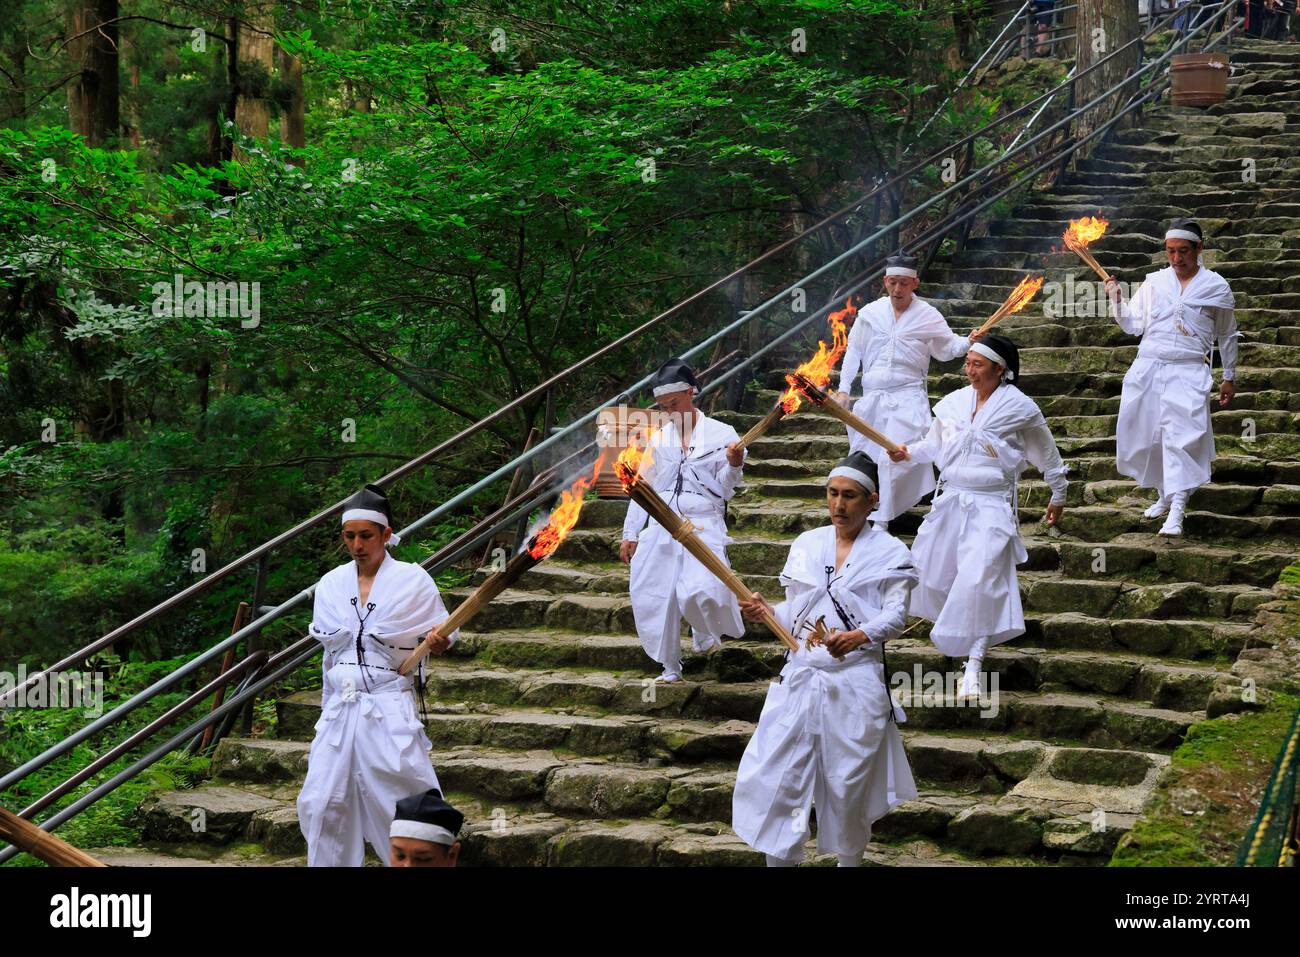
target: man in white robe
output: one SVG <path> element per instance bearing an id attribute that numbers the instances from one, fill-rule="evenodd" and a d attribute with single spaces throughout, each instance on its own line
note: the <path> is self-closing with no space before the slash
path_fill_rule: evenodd
<path id="1" fill-rule="evenodd" d="M 918 796 L 896 723 L 906 718 L 888 692 L 883 643 L 902 632 L 915 575 L 907 547 L 884 531 L 866 526 L 877 499 L 875 465 L 863 452 L 855 452 L 831 471 L 826 490 L 832 524 L 801 534 L 792 545 L 780 578 L 787 600 L 771 608 L 757 592 L 744 606 L 745 615 L 755 621 L 766 608 L 801 641 L 798 651 L 790 654 L 778 680 L 770 685 L 757 728 L 741 758 L 733 798 L 733 829 L 743 840 L 766 855 L 768 866 L 795 866 L 803 859 L 810 814 L 815 807 L 818 851 L 838 855 L 840 866 L 859 866 L 875 822 L 897 803 Z"/>
<path id="2" fill-rule="evenodd" d="M 912 598 L 911 614 L 932 621 L 931 640 L 948 657 L 968 656 L 959 693 L 964 696 L 980 695 L 980 669 L 986 650 L 1025 632 L 1016 566 L 1028 557 L 1019 533 L 1017 479 L 1030 463 L 1041 471 L 1052 492 L 1044 521 L 1053 526 L 1062 515 L 1067 489 L 1066 468 L 1039 407 L 1012 382 L 1019 376 L 1018 350 L 1006 336 L 990 335 L 972 345 L 965 364 L 970 385 L 947 396 L 934 406 L 935 418 L 925 440 L 890 454 L 893 459 L 935 462 L 940 470 L 939 491 L 914 540 L 911 551 L 920 579 Z"/>
<path id="3" fill-rule="evenodd" d="M 654 520 L 646 527 L 648 515 L 637 503 L 631 502 L 624 521 L 620 557 L 630 564 L 630 592 L 637 631 L 645 652 L 664 669 L 658 680 L 669 682 L 681 680 L 681 619 L 690 624 L 694 651 L 715 654 L 724 635 L 739 638 L 745 633 L 738 603 L 731 591 Z M 667 415 L 667 423 L 648 443 L 649 460 L 640 473 L 676 513 L 689 520 L 710 549 L 727 563 L 725 547 L 728 542 L 724 508 L 743 480 L 744 450 L 735 447 L 740 439 L 734 428 L 704 415 L 693 403 L 698 383 L 687 363 L 673 358 L 657 372 L 653 388 L 657 404 Z"/>
<path id="4" fill-rule="evenodd" d="M 1150 519 L 1168 515 L 1159 535 L 1181 536 L 1187 499 L 1193 490 L 1210 481 L 1215 448 L 1209 404 L 1212 386 L 1211 353 L 1216 340 L 1224 364 L 1219 406 L 1226 407 L 1234 395 L 1238 337 L 1233 294 L 1223 277 L 1201 265 L 1202 235 L 1199 223 L 1177 218 L 1166 231 L 1164 243 L 1170 266 L 1147 276 L 1128 304 L 1116 280 L 1107 284 L 1114 317 L 1125 332 L 1142 337 L 1137 357 L 1124 378 L 1116 436 L 1118 471 L 1157 491 L 1157 501 L 1143 514 Z"/>
<path id="5" fill-rule="evenodd" d="M 431 745 L 417 713 L 412 676 L 400 676 L 397 669 L 422 639 L 449 616 L 435 583 L 419 564 L 397 561 L 384 551 L 399 539 L 392 529 L 387 500 L 379 489 L 369 486 L 348 501 L 342 516 L 344 540 L 354 560 L 329 571 L 316 585 L 310 633 L 324 645 L 322 711 L 309 755 L 308 773 L 297 802 L 299 824 L 308 845 L 308 866 L 362 866 L 366 841 L 383 862 L 390 861 L 390 829 L 398 801 L 414 793 L 440 787 L 429 757 Z M 458 638 L 457 633 L 439 638 L 432 652 L 440 655 Z"/>
<path id="6" fill-rule="evenodd" d="M 919 440 L 928 430 L 931 418 L 926 379 L 931 358 L 943 362 L 965 355 L 972 339 L 955 334 L 938 310 L 914 294 L 919 285 L 916 257 L 902 254 L 887 258 L 884 285 L 887 294 L 859 311 L 850 332 L 839 378 L 839 401 L 847 408 L 860 370 L 863 395 L 852 405 L 852 412 L 899 444 Z M 880 504 L 873 514 L 873 521 L 887 530 L 888 522 L 909 509 L 935 489 L 934 468 L 927 462 L 891 462 L 884 449 L 852 429 L 847 429 L 851 451 L 864 451 L 876 462 L 880 478 Z"/>

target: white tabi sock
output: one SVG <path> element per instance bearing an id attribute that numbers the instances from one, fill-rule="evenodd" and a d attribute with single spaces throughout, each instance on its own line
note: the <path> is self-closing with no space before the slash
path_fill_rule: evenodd
<path id="1" fill-rule="evenodd" d="M 790 858 L 781 858 L 770 854 L 765 856 L 766 866 L 771 867 L 797 867 L 802 861 L 802 857 Z"/>
<path id="2" fill-rule="evenodd" d="M 1178 536 L 1182 534 L 1186 501 L 1189 495 L 1188 491 L 1184 490 L 1173 494 L 1171 497 L 1168 517 L 1159 532 L 1160 535 L 1169 536 Z"/>
<path id="3" fill-rule="evenodd" d="M 959 693 L 961 695 L 978 695 L 980 688 L 980 672 L 984 656 L 988 646 L 988 637 L 982 637 L 975 641 L 968 656 Z"/>
<path id="4" fill-rule="evenodd" d="M 1150 519 L 1160 518 L 1168 512 L 1170 505 L 1170 496 L 1160 494 L 1155 502 L 1143 512 L 1145 518 Z"/>
<path id="5" fill-rule="evenodd" d="M 837 867 L 857 867 L 861 866 L 862 860 L 862 852 L 855 855 L 837 855 Z"/>

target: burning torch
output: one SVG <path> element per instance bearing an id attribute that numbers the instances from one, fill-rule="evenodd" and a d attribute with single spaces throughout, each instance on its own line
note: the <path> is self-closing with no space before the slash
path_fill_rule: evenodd
<path id="1" fill-rule="evenodd" d="M 1089 244 L 1104 235 L 1109 225 L 1108 221 L 1100 217 L 1084 217 L 1077 220 L 1071 220 L 1067 229 L 1062 235 L 1063 240 L 1068 248 L 1074 252 L 1087 264 L 1091 267 L 1104 282 L 1108 282 L 1113 278 L 1100 265 L 1088 249 Z"/>
<path id="2" fill-rule="evenodd" d="M 798 367 L 795 373 L 823 387 L 828 385 L 831 372 L 847 348 L 847 321 L 855 317 L 857 310 L 850 297 L 843 310 L 831 313 L 828 317 L 832 333 L 832 344 L 828 347 L 824 341 L 819 341 L 817 353 L 809 360 Z M 791 385 L 775 404 L 772 409 L 739 440 L 738 447 L 743 449 L 766 432 L 775 423 L 798 410 L 801 403 L 798 391 Z"/>
<path id="3" fill-rule="evenodd" d="M 512 585 L 527 571 L 553 553 L 576 525 L 582 508 L 584 493 L 595 481 L 604 463 L 604 454 L 596 461 L 590 476 L 581 476 L 567 489 L 562 492 L 560 502 L 551 513 L 546 524 L 529 541 L 528 545 L 517 554 L 501 569 L 490 576 L 462 603 L 407 657 L 398 670 L 401 675 L 409 674 L 431 650 L 436 636 L 450 635 L 463 626 L 504 590 Z"/>
<path id="4" fill-rule="evenodd" d="M 634 441 L 620 454 L 614 469 L 629 496 L 638 504 L 693 556 L 742 601 L 750 601 L 753 593 L 744 583 L 708 546 L 699 536 L 691 522 L 678 516 L 648 482 L 641 481 L 640 468 L 649 462 L 649 451 L 638 446 Z M 790 650 L 797 651 L 799 646 L 795 638 L 771 613 L 764 611 L 762 621 Z"/>

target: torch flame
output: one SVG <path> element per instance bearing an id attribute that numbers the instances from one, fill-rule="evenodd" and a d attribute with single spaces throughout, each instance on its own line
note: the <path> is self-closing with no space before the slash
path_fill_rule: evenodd
<path id="1" fill-rule="evenodd" d="M 576 525 L 583 505 L 583 497 L 586 489 L 594 483 L 604 463 L 605 451 L 597 460 L 589 477 L 579 476 L 571 487 L 562 492 L 560 503 L 552 510 L 547 523 L 534 537 L 528 550 L 531 557 L 539 560 L 553 553 Z"/>
<path id="2" fill-rule="evenodd" d="M 785 415 L 793 414 L 803 404 L 800 394 L 794 383 L 794 375 L 801 375 L 819 388 L 827 388 L 831 372 L 847 348 L 847 320 L 856 317 L 857 308 L 850 297 L 843 310 L 831 313 L 828 317 L 833 339 L 831 347 L 819 340 L 817 353 L 809 360 L 798 367 L 793 374 L 785 376 L 789 387 L 780 399 Z"/>
<path id="3" fill-rule="evenodd" d="M 1044 276 L 1027 276 L 1017 285 L 1008 298 L 1006 305 L 1006 314 L 1019 312 L 1028 304 L 1041 288 L 1044 282 Z"/>
<path id="4" fill-rule="evenodd" d="M 1100 217 L 1085 216 L 1079 220 L 1069 220 L 1069 225 L 1062 237 L 1066 244 L 1072 248 L 1085 248 L 1093 241 L 1104 235 L 1109 225 L 1108 221 Z"/>
<path id="5" fill-rule="evenodd" d="M 641 469 L 652 462 L 652 454 L 649 449 L 649 444 L 657 430 L 651 429 L 645 437 L 645 446 L 640 445 L 635 437 L 629 437 L 627 444 L 616 460 L 614 467 L 615 472 L 625 490 L 629 490 L 637 483 Z"/>

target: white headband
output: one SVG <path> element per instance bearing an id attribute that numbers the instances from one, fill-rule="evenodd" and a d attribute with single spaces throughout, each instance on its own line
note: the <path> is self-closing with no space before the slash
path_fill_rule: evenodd
<path id="1" fill-rule="evenodd" d="M 901 266 L 888 266 L 885 272 L 885 276 L 903 276 L 917 278 L 918 274 L 917 270 L 909 267 Z"/>
<path id="2" fill-rule="evenodd" d="M 451 846 L 456 840 L 456 835 L 444 828 L 435 824 L 407 819 L 395 819 L 392 823 L 390 830 L 390 838 L 402 837 L 427 841 L 438 844 Z"/>
<path id="3" fill-rule="evenodd" d="M 835 477 L 847 477 L 857 482 L 865 488 L 869 493 L 877 491 L 877 486 L 866 474 L 861 471 L 850 466 L 840 465 L 831 470 L 828 476 L 828 480 Z"/>
<path id="4" fill-rule="evenodd" d="M 692 384 L 685 382 L 676 382 L 654 387 L 653 392 L 655 397 L 676 392 L 683 391 L 693 388 Z"/>
<path id="5" fill-rule="evenodd" d="M 357 520 L 364 520 L 376 523 L 386 528 L 391 528 L 388 517 L 383 513 L 376 510 L 359 508 L 344 510 L 341 524 L 345 525 L 348 521 Z M 401 538 L 397 532 L 393 531 L 387 547 L 394 547 L 400 544 Z"/>
<path id="6" fill-rule="evenodd" d="M 1202 243 L 1202 237 L 1191 231 L 1183 229 L 1171 228 L 1165 234 L 1165 240 L 1174 239 L 1183 239 L 1198 244 Z"/>
<path id="7" fill-rule="evenodd" d="M 975 342 L 970 345 L 969 350 L 984 356 L 1006 369 L 1008 368 L 1008 364 L 1006 360 L 994 350 L 990 347 L 981 342 Z"/>

